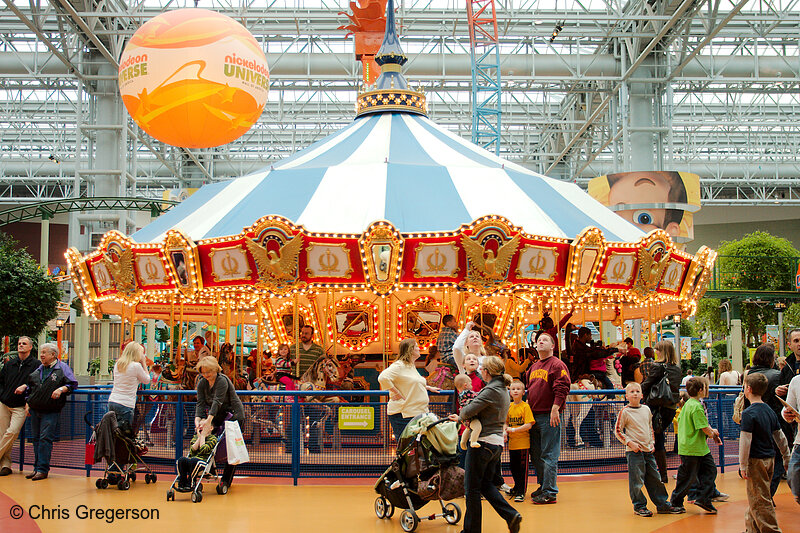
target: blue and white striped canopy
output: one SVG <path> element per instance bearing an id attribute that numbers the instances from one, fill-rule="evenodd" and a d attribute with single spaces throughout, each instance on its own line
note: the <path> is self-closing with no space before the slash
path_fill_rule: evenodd
<path id="1" fill-rule="evenodd" d="M 309 232 L 362 234 L 375 220 L 388 220 L 402 233 L 452 231 L 485 215 L 501 215 L 531 235 L 573 238 L 587 227 L 594 226 L 602 230 L 607 240 L 629 242 L 642 238 L 643 232 L 605 207 L 575 185 L 543 176 L 503 159 L 445 130 L 423 116 L 400 113 L 385 113 L 359 118 L 338 132 L 261 171 L 232 180 L 204 186 L 193 195 L 132 236 L 138 242 L 160 241 L 169 229 L 180 229 L 194 241 L 237 234 L 263 216 L 280 215 L 304 227 Z"/>

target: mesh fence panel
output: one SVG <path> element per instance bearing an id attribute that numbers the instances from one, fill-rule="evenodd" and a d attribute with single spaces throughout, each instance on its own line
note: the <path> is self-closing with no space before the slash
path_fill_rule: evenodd
<path id="1" fill-rule="evenodd" d="M 299 478 L 314 477 L 374 477 L 380 475 L 395 457 L 396 439 L 387 420 L 386 396 L 376 392 L 337 391 L 338 396 L 311 396 L 300 392 L 256 393 L 241 391 L 246 417 L 241 429 L 251 461 L 237 467 L 238 475 Z M 609 473 L 626 471 L 625 448 L 614 436 L 614 426 L 618 412 L 625 403 L 621 394 L 609 398 L 603 393 L 591 396 L 585 401 L 568 401 L 562 414 L 559 474 Z M 186 453 L 194 430 L 195 398 L 193 392 L 161 391 L 157 394 L 147 391 L 138 399 L 135 419 L 139 437 L 147 443 L 148 450 L 143 460 L 157 473 L 174 473 L 176 459 Z M 102 471 L 104 464 L 85 465 L 85 449 L 93 428 L 107 411 L 108 390 L 82 390 L 70 396 L 59 418 L 58 440 L 54 444 L 51 462 L 52 467 Z M 737 465 L 739 427 L 731 418 L 736 391 L 713 391 L 705 401 L 710 425 L 718 429 L 723 437 L 723 446 L 709 444 L 715 460 L 721 468 Z M 671 469 L 680 465 L 673 425 L 668 423 L 666 431 L 667 462 Z M 451 395 L 431 395 L 430 410 L 441 418 L 452 412 Z M 30 442 L 30 422 L 27 421 L 19 442 L 25 442 L 23 461 L 27 466 L 33 463 L 33 451 Z M 217 459 L 224 464 L 225 442 L 219 445 Z M 21 449 L 15 445 L 12 455 L 14 462 L 19 464 Z M 504 473 L 508 475 L 508 451 L 503 454 Z"/>

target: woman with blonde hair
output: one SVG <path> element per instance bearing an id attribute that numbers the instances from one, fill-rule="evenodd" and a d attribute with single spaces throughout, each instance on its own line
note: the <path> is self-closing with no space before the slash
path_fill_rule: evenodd
<path id="1" fill-rule="evenodd" d="M 138 385 L 150 383 L 150 376 L 147 370 L 144 349 L 140 343 L 130 341 L 125 346 L 113 369 L 113 388 L 108 400 L 108 409 L 115 412 L 119 422 L 125 421 L 132 426 L 134 418 L 134 411 L 136 403 Z"/>
<path id="2" fill-rule="evenodd" d="M 244 407 L 236 392 L 234 385 L 231 381 L 223 372 L 216 358 L 212 356 L 204 356 L 198 363 L 196 369 L 201 375 L 197 383 L 197 398 L 195 412 L 195 431 L 202 430 L 204 426 L 210 424 L 215 428 L 221 427 L 226 420 L 235 421 L 241 427 L 245 420 Z M 225 488 L 230 487 L 234 474 L 235 466 L 227 464 L 224 469 L 221 483 Z"/>
<path id="3" fill-rule="evenodd" d="M 496 476 L 504 445 L 504 428 L 510 404 L 508 389 L 511 383 L 511 377 L 505 373 L 505 366 L 501 358 L 494 356 L 486 356 L 480 371 L 486 384 L 476 396 L 462 408 L 459 415 L 450 415 L 451 420 L 466 423 L 473 419 L 478 419 L 481 423 L 481 431 L 478 440 L 479 447 L 468 447 L 466 451 L 465 486 L 466 506 L 464 518 L 464 533 L 479 533 L 481 529 L 481 495 L 506 522 L 511 533 L 518 533 L 522 517 L 501 495 L 496 485 Z"/>
<path id="4" fill-rule="evenodd" d="M 396 360 L 379 374 L 378 379 L 381 389 L 389 391 L 389 400 L 387 408 L 388 419 L 396 438 L 399 438 L 409 421 L 414 417 L 429 411 L 429 403 L 428 392 L 437 393 L 441 392 L 439 388 L 427 385 L 426 379 L 420 374 L 415 365 L 416 360 L 420 357 L 420 350 L 416 339 L 406 338 L 400 343 Z"/>
<path id="5" fill-rule="evenodd" d="M 667 483 L 668 477 L 666 460 L 665 433 L 666 428 L 674 418 L 680 397 L 679 391 L 682 374 L 677 353 L 672 341 L 660 341 L 654 347 L 656 354 L 656 360 L 649 371 L 647 377 L 641 385 L 642 389 L 643 399 L 645 403 L 653 386 L 658 384 L 666 375 L 672 395 L 672 402 L 666 405 L 650 406 L 653 416 L 654 450 L 654 456 L 663 483 Z"/>

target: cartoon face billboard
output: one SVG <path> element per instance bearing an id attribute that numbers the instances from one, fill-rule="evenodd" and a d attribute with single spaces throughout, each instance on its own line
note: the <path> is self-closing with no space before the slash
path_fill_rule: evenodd
<path id="1" fill-rule="evenodd" d="M 657 229 L 662 229 L 670 235 L 675 242 L 684 243 L 693 240 L 693 214 L 700 209 L 700 197 L 699 176 L 691 173 L 667 171 L 642 171 L 610 174 L 592 179 L 589 183 L 588 190 L 590 195 L 630 222 L 647 232 Z"/>

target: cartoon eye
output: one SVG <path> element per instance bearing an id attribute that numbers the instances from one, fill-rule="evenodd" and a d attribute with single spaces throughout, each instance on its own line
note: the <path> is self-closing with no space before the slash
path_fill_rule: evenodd
<path id="1" fill-rule="evenodd" d="M 652 215 L 648 212 L 643 210 L 639 210 L 634 212 L 633 217 L 634 222 L 638 224 L 642 224 L 649 225 L 653 223 L 653 219 Z"/>

